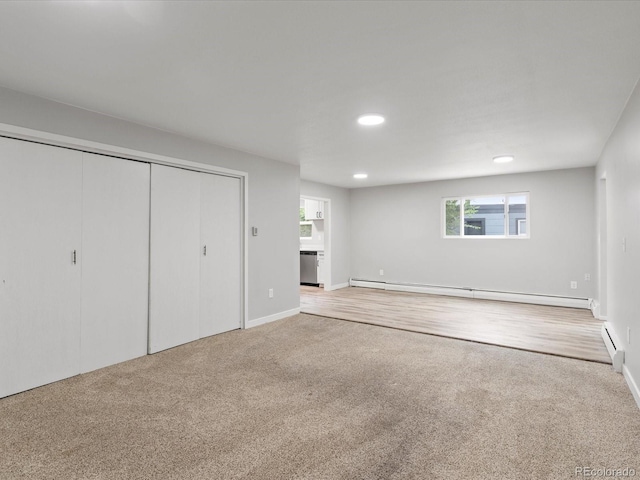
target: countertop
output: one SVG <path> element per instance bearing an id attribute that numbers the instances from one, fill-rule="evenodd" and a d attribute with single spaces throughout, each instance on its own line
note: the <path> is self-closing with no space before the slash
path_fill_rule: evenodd
<path id="1" fill-rule="evenodd" d="M 320 245 L 301 245 L 299 249 L 301 251 L 316 251 L 323 252 L 324 250 L 324 246 Z"/>

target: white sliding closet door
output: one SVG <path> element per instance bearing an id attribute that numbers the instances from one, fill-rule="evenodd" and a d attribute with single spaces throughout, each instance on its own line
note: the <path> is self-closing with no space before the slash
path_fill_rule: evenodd
<path id="1" fill-rule="evenodd" d="M 200 272 L 200 173 L 157 165 L 152 165 L 151 170 L 150 298 L 149 333 L 149 353 L 153 353 L 195 340 L 199 338 Z"/>
<path id="2" fill-rule="evenodd" d="M 78 374 L 80 370 L 80 339 L 81 247 L 82 153 L 70 150 L 10 139 L 0 138 L 0 397 L 5 396 Z"/>
<path id="3" fill-rule="evenodd" d="M 201 174 L 201 236 L 202 240 L 200 304 L 200 336 L 203 337 L 241 328 L 241 317 L 242 267 L 241 256 L 242 248 L 241 225 L 241 196 L 240 179 L 211 174 Z"/>
<path id="4" fill-rule="evenodd" d="M 143 163 L 84 153 L 83 162 L 82 261 L 82 303 L 81 372 L 87 372 L 147 354 L 148 326 L 149 248 L 149 209 L 150 165 Z"/>

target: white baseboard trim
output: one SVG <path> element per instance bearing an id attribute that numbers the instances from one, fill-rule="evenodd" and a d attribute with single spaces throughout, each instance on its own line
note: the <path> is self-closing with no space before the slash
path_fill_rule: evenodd
<path id="1" fill-rule="evenodd" d="M 634 379 L 629 371 L 628 367 L 624 364 L 622 371 L 624 377 L 639 408 L 640 408 L 640 389 L 637 382 Z"/>
<path id="2" fill-rule="evenodd" d="M 589 299 L 566 297 L 516 293 L 506 292 L 498 292 L 460 288 L 423 285 L 415 285 L 397 284 L 351 279 L 350 286 L 396 291 L 420 293 L 481 299 L 513 302 L 575 308 L 589 309 Z"/>
<path id="3" fill-rule="evenodd" d="M 390 291 L 395 291 L 417 293 L 425 293 L 429 294 L 451 296 L 473 298 L 473 293 L 471 290 L 450 288 L 431 286 L 417 286 L 393 284 L 386 284 L 384 289 Z"/>
<path id="4" fill-rule="evenodd" d="M 334 285 L 325 286 L 325 290 L 328 291 L 332 291 L 340 289 L 349 287 L 350 285 L 348 282 L 347 283 L 343 283 Z"/>
<path id="5" fill-rule="evenodd" d="M 502 292 L 487 292 L 479 290 L 474 292 L 474 298 L 522 303 L 573 308 L 589 309 L 588 300 L 579 298 L 525 294 Z"/>
<path id="6" fill-rule="evenodd" d="M 373 289 L 385 289 L 385 284 L 381 282 L 370 282 L 362 280 L 350 279 L 349 284 L 352 287 L 375 288 Z"/>
<path id="7" fill-rule="evenodd" d="M 250 320 L 246 323 L 245 328 L 251 328 L 255 327 L 275 321 L 301 313 L 300 312 L 300 307 L 292 309 L 256 319 Z"/>

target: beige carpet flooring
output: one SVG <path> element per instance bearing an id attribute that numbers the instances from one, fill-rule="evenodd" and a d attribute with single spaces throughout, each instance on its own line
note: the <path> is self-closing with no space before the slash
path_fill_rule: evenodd
<path id="1" fill-rule="evenodd" d="M 607 365 L 308 315 L 299 315 L 253 329 L 227 333 L 39 388 L 0 400 L 0 479 L 502 479 L 574 479 L 576 467 L 605 468 L 634 468 L 640 476 L 640 413 L 622 377 Z"/>

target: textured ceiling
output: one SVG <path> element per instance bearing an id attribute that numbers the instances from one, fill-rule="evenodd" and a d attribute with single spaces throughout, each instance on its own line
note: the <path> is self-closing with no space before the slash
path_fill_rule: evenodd
<path id="1" fill-rule="evenodd" d="M 301 166 L 301 178 L 335 185 L 353 187 L 594 165 L 640 74 L 640 2 L 197 2 L 23 2 L 0 3 L 0 84 L 13 89 Z M 355 124 L 358 114 L 377 111 L 387 116 L 385 125 L 366 129 Z M 500 154 L 515 154 L 516 162 L 495 166 L 490 158 Z M 368 171 L 369 179 L 359 182 L 350 177 L 357 171 Z"/>

